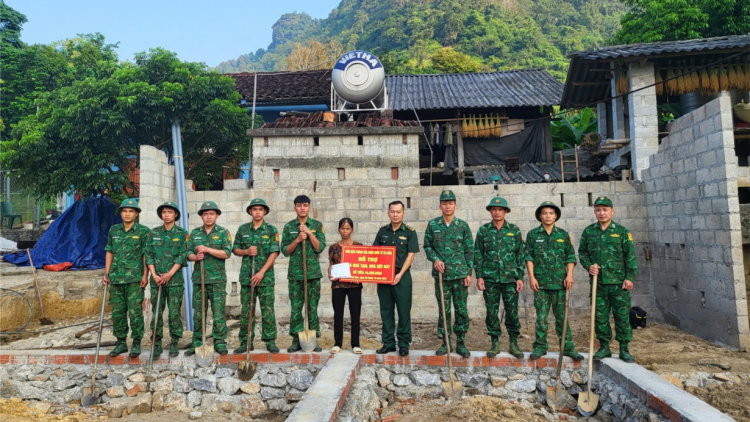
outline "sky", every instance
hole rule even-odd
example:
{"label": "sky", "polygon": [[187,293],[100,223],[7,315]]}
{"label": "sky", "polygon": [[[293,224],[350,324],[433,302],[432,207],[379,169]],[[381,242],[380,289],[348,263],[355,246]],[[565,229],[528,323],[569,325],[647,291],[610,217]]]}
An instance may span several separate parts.
{"label": "sky", "polygon": [[103,33],[108,43],[120,42],[118,52],[120,60],[132,60],[135,53],[155,47],[163,47],[177,53],[179,58],[186,61],[203,62],[210,66],[215,66],[222,62],[267,46],[271,43],[272,26],[283,13],[295,12],[306,12],[314,18],[325,18],[342,0],[282,0],[268,1],[256,0],[242,1],[214,0],[209,2],[192,0],[131,0],[127,1],[99,0],[5,0],[7,5],[26,15],[28,22],[24,25],[21,40],[27,44],[50,43],[75,36],[80,33]]}

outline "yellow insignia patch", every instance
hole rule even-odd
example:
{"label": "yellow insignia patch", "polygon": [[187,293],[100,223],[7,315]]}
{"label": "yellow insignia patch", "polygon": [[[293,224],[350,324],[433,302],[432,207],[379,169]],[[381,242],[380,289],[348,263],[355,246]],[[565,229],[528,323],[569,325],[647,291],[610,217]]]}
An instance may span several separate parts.
{"label": "yellow insignia patch", "polygon": [[279,235],[277,232],[275,236],[275,241],[278,242],[279,240]]}
{"label": "yellow insignia patch", "polygon": [[564,243],[565,240],[563,239],[557,239],[556,241],[559,243]]}
{"label": "yellow insignia patch", "polygon": [[139,236],[134,236],[131,238],[135,239],[139,239]]}
{"label": "yellow insignia patch", "polygon": [[180,241],[180,239],[178,238],[173,238],[172,241]]}
{"label": "yellow insignia patch", "polygon": [[399,236],[399,239],[403,240],[407,240],[407,238],[403,236]]}
{"label": "yellow insignia patch", "polygon": [[514,236],[514,233],[507,233],[507,236]]}
{"label": "yellow insignia patch", "polygon": [[633,241],[633,237],[631,233],[628,233],[628,237],[631,242]]}
{"label": "yellow insignia patch", "polygon": [[612,234],[611,237],[619,238],[620,237],[619,234]]}
{"label": "yellow insignia patch", "polygon": [[263,235],[262,238],[267,239],[269,239],[269,236],[265,235]]}
{"label": "yellow insignia patch", "polygon": [[324,228],[325,227],[321,226],[321,230],[322,234],[325,234]]}
{"label": "yellow insignia patch", "polygon": [[185,237],[185,241],[189,241],[189,235],[186,235]]}
{"label": "yellow insignia patch", "polygon": [[232,237],[231,234],[228,233],[227,235],[228,239],[229,243],[230,242],[232,241]]}
{"label": "yellow insignia patch", "polygon": [[215,239],[219,239],[219,236],[214,236],[211,238]]}

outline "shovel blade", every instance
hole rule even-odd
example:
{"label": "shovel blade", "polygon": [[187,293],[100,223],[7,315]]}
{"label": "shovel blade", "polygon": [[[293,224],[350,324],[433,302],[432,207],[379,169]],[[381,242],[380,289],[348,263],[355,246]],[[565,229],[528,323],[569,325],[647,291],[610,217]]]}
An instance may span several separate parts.
{"label": "shovel blade", "polygon": [[196,349],[196,361],[199,366],[204,368],[210,366],[214,361],[213,351],[212,348],[206,345],[202,345]]}
{"label": "shovel blade", "polygon": [[257,367],[257,363],[252,361],[243,361],[238,363],[238,378],[243,381],[250,381],[253,377],[256,371]]}
{"label": "shovel blade", "polygon": [[460,381],[454,380],[453,382],[449,381],[445,382],[442,382],[442,386],[446,397],[451,398],[460,398],[462,394],[462,385]]}
{"label": "shovel blade", "polygon": [[312,330],[306,330],[298,333],[298,336],[302,350],[306,352],[312,352],[316,348],[317,344],[316,335],[316,331]]}
{"label": "shovel blade", "polygon": [[81,403],[83,407],[89,407],[98,403],[101,392],[100,388],[96,388],[92,391],[92,387],[84,387],[82,394]]}
{"label": "shovel blade", "polygon": [[591,416],[595,413],[598,406],[599,400],[599,395],[586,391],[588,392],[580,392],[578,400],[578,411],[584,416]]}
{"label": "shovel blade", "polygon": [[566,406],[567,398],[567,392],[564,388],[555,386],[547,386],[547,391],[546,400],[547,404],[554,413],[558,411]]}

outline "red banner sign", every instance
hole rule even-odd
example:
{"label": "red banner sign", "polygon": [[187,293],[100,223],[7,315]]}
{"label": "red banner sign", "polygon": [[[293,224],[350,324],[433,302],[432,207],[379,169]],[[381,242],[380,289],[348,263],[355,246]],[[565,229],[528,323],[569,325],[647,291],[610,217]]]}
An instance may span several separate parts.
{"label": "red banner sign", "polygon": [[349,263],[352,279],[343,279],[340,281],[351,282],[389,284],[393,284],[395,275],[396,246],[359,246],[345,245],[342,249],[342,263]]}

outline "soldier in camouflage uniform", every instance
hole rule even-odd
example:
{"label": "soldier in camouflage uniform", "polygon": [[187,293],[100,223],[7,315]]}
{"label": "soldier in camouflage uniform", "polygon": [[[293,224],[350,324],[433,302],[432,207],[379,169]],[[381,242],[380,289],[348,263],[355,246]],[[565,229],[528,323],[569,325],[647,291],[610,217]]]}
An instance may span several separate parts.
{"label": "soldier in camouflage uniform", "polygon": [[480,227],[477,233],[474,248],[474,262],[478,289],[483,292],[486,305],[486,322],[492,345],[486,356],[492,358],[500,352],[499,339],[501,332],[500,321],[498,317],[499,306],[502,298],[505,310],[505,323],[510,342],[509,353],[517,358],[523,358],[523,353],[517,343],[521,327],[518,312],[518,302],[519,294],[523,289],[525,253],[521,232],[517,226],[505,220],[505,216],[512,211],[503,197],[494,197],[485,208],[491,213],[492,221]]}
{"label": "soldier in camouflage uniform", "polygon": [[[471,284],[471,274],[474,255],[472,233],[467,223],[461,219],[455,218],[456,200],[455,194],[449,190],[445,190],[440,196],[440,208],[443,215],[434,219],[429,222],[425,232],[424,243],[424,249],[428,259],[433,263],[433,277],[435,281],[435,290],[437,301],[440,308],[440,295],[438,273],[443,273],[443,290],[445,302],[447,324],[449,331],[447,338],[451,337],[451,302],[455,312],[455,322],[452,331],[456,333],[457,343],[455,351],[464,357],[469,357],[470,353],[465,344],[465,336],[469,326],[469,320],[467,306],[468,288]],[[438,325],[438,331],[440,335],[444,334],[442,312],[439,312]],[[447,351],[447,346],[444,341],[443,345],[436,351],[436,356],[445,355]]]}
{"label": "soldier in camouflage uniform", "polygon": [[614,211],[612,202],[609,198],[601,196],[594,202],[594,211],[598,222],[589,226],[583,231],[579,248],[579,257],[581,265],[586,268],[591,276],[598,275],[595,316],[595,332],[601,346],[592,359],[597,360],[612,356],[609,347],[612,335],[609,319],[611,309],[615,324],[616,338],[620,345],[619,357],[624,361],[631,363],[636,361],[629,351],[628,344],[632,339],[632,329],[629,323],[629,313],[631,306],[631,292],[637,272],[637,263],[632,235],[626,227],[611,221]]}
{"label": "soldier in camouflage uniform", "polygon": [[[565,289],[570,290],[573,286],[573,271],[576,261],[575,253],[570,236],[566,231],[556,227],[555,222],[561,217],[561,210],[553,203],[548,201],[543,203],[536,209],[536,217],[542,224],[528,233],[526,243],[526,258],[531,288],[534,292],[534,304],[537,315],[534,349],[529,359],[535,360],[545,355],[548,348],[547,338],[548,316],[551,308],[555,317],[555,326],[558,338],[562,338],[564,314],[565,310]],[[568,325],[566,329],[564,355],[577,360],[583,360],[582,356],[575,351],[571,331]]]}
{"label": "soldier in camouflage uniform", "polygon": [[142,307],[144,296],[144,289],[148,282],[145,258],[148,246],[150,232],[147,227],[135,222],[141,210],[138,206],[138,202],[133,199],[126,199],[117,209],[124,223],[114,225],[110,228],[106,247],[105,272],[102,280],[104,284],[111,284],[109,302],[112,308],[113,334],[117,339],[114,349],[110,352],[110,356],[115,357],[127,351],[128,317],[130,322],[132,345],[129,357],[134,358],[139,356],[141,352],[141,341],[144,334],[144,321]]}
{"label": "soldier in camouflage uniform", "polygon": [[[231,254],[232,241],[231,234],[224,228],[215,223],[221,212],[217,204],[211,201],[205,201],[198,212],[204,224],[191,232],[188,247],[190,261],[203,261],[205,277],[205,313],[211,305],[213,320],[212,336],[215,352],[225,356],[228,352],[226,344],[227,328],[225,310],[227,277],[225,267],[225,262]],[[201,318],[201,275],[200,262],[196,262],[192,278],[194,284],[192,302],[194,310],[194,327],[192,347],[184,353],[186,357],[195,354],[195,348],[202,346],[202,336],[203,322]]]}
{"label": "soldier in camouflage uniform", "polygon": [[[151,273],[151,297],[153,317],[151,326],[152,332],[156,328],[156,341],[154,347],[154,356],[162,354],[163,315],[166,306],[169,310],[168,314],[169,328],[171,338],[169,356],[174,357],[178,356],[178,342],[181,338],[183,329],[181,315],[184,290],[184,281],[181,268],[186,265],[188,252],[187,245],[189,237],[187,230],[174,224],[180,219],[180,212],[176,203],[169,201],[157,207],[157,214],[164,224],[152,229],[147,253],[146,262]],[[157,310],[157,299],[159,286],[162,291],[160,304]]]}
{"label": "soldier in camouflage uniform", "polygon": [[[279,349],[275,344],[277,333],[274,309],[275,296],[274,289],[274,270],[273,265],[279,254],[279,235],[277,229],[264,221],[264,216],[271,210],[263,199],[257,198],[252,200],[245,211],[252,216],[253,221],[240,226],[235,236],[233,251],[235,255],[243,257],[240,274],[242,311],[241,316],[239,337],[240,345],[234,352],[236,354],[245,353],[247,349],[248,322],[251,303],[251,289],[255,289],[255,299],[260,305],[262,321],[262,341],[266,342],[266,348],[271,353],[278,353]],[[253,315],[249,347],[253,350],[255,315]],[[253,259],[255,262],[255,273],[252,272]]]}
{"label": "soldier in camouflage uniform", "polygon": [[[319,254],[325,249],[325,237],[324,228],[322,223],[309,217],[311,203],[310,198],[301,194],[294,199],[294,209],[298,217],[285,225],[282,232],[281,250],[284,255],[289,257],[288,276],[288,287],[291,304],[290,333],[293,339],[292,344],[287,352],[291,353],[301,350],[298,333],[304,330],[304,322],[302,314],[304,306],[302,243],[305,241],[307,273],[308,307],[307,311],[309,328],[316,330],[316,336],[320,338],[320,330],[317,309],[320,296],[320,283],[322,276],[319,261]],[[317,345],[314,352],[321,352],[321,348]]]}

